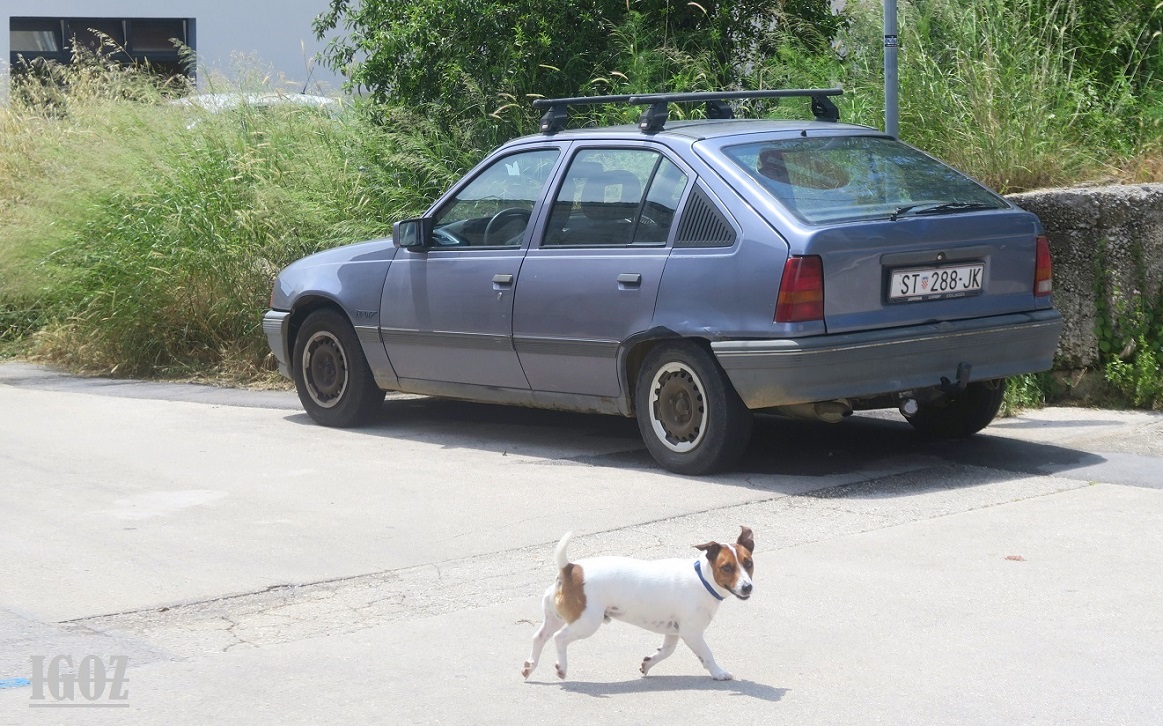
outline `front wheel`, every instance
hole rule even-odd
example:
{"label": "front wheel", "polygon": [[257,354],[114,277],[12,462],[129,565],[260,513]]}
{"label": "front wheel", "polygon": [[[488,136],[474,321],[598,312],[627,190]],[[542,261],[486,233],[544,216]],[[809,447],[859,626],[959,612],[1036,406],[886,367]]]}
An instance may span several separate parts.
{"label": "front wheel", "polygon": [[293,374],[299,398],[309,416],[318,423],[327,426],[345,428],[367,423],[381,407],[386,393],[377,386],[352,326],[345,315],[334,309],[322,309],[310,314],[301,327],[296,338],[292,362]]}
{"label": "front wheel", "polygon": [[912,416],[907,419],[912,426],[921,433],[938,438],[947,439],[964,438],[976,433],[986,427],[996,416],[1003,402],[1006,388],[1006,379],[998,379],[969,383],[963,392],[945,397],[923,406]]}
{"label": "front wheel", "polygon": [[738,461],[750,441],[753,417],[711,354],[695,344],[684,342],[662,343],[647,355],[639,372],[635,395],[636,414],[640,431],[647,448],[659,464],[671,472],[692,475],[706,474],[729,467]]}

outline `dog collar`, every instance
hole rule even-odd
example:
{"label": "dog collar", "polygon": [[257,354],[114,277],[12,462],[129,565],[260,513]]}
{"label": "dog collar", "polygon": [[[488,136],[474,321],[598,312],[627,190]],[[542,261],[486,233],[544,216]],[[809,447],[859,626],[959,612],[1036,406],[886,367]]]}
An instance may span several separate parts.
{"label": "dog collar", "polygon": [[701,569],[701,560],[696,560],[694,564],[694,568],[701,582],[706,589],[712,596],[721,601],[725,599],[725,597],[718,594],[704,576]]}

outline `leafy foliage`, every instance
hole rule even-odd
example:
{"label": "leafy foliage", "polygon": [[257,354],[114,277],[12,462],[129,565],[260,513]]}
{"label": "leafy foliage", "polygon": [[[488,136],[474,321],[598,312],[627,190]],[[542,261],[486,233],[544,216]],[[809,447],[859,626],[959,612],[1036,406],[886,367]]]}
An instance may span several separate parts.
{"label": "leafy foliage", "polygon": [[1087,0],[1083,2],[1066,2],[1062,0],[1033,0],[1030,9],[1033,14],[1051,19],[1063,35],[1064,41],[1079,66],[1086,69],[1100,86],[1113,87],[1126,83],[1138,92],[1146,91],[1150,86],[1163,78],[1163,55],[1159,51],[1163,30],[1163,3],[1156,0]]}
{"label": "leafy foliage", "polygon": [[1145,291],[1149,289],[1144,261],[1139,255],[1132,262],[1136,286],[1131,292],[1120,290],[1114,278],[1108,245],[1103,241],[1098,248],[1096,272],[1096,291],[1097,310],[1095,330],[1098,337],[1100,364],[1105,378],[1132,406],[1152,408],[1163,407],[1163,289],[1153,296]]}
{"label": "leafy foliage", "polygon": [[1061,388],[1051,371],[1033,374],[1025,374],[1012,377],[1007,380],[1007,385],[1000,414],[1004,416],[1015,415],[1026,409],[1040,408],[1056,396],[1061,394]]}
{"label": "leafy foliage", "polygon": [[[1163,79],[1142,71],[1160,62],[1159,42],[1140,43],[1141,64],[1095,66],[1099,59],[1076,44],[1090,31],[1083,25],[1099,5],[1132,5],[1124,0],[1085,2],[1078,0],[977,0],[968,3],[951,0],[914,0],[900,4],[900,136],[1006,193],[1041,187],[1099,174],[1121,154],[1136,154],[1160,135],[1157,119],[1163,106]],[[882,56],[879,46],[881,2],[874,0],[848,2],[849,25],[840,42],[845,57],[838,71],[847,91],[863,102],[881,101]],[[1154,11],[1136,27],[1145,38],[1151,37],[1160,12]],[[866,109],[874,113],[859,118],[879,127],[880,109]]]}
{"label": "leafy foliage", "polygon": [[[319,36],[341,27],[347,32],[331,41],[324,56],[328,65],[345,73],[353,87],[366,90],[377,103],[415,108],[433,103],[447,121],[480,118],[511,102],[526,110],[531,96],[574,96],[598,79],[626,69],[618,67],[617,57],[624,48],[626,31],[648,39],[650,44],[632,46],[644,54],[660,51],[659,61],[673,69],[674,79],[663,73],[660,81],[684,78],[683,58],[702,57],[710,74],[702,79],[707,87],[726,88],[739,80],[740,68],[771,53],[774,30],[794,26],[817,52],[826,50],[842,19],[831,13],[827,0],[727,0],[681,3],[670,0],[584,0],[556,5],[551,13],[534,0],[421,0],[375,1],[331,0],[330,9],[316,20],[315,29]],[[668,84],[650,90],[682,90]],[[512,125],[524,119],[506,116],[512,132]]]}

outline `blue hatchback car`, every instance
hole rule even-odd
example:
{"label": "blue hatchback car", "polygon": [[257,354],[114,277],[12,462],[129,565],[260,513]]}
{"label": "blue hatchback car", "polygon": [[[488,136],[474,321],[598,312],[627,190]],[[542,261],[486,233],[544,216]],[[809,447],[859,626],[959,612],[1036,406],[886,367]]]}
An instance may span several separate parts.
{"label": "blue hatchback car", "polygon": [[[1063,323],[1052,304],[1050,247],[1038,219],[968,177],[872,127],[842,124],[830,99],[838,89],[551,99],[536,102],[546,110],[540,133],[508,142],[490,154],[419,218],[396,223],[393,237],[324,251],[293,263],[278,275],[263,326],[282,373],[293,378],[306,413],[325,426],[353,426],[378,413],[386,391],[636,417],[646,447],[662,467],[680,474],[701,474],[732,467],[749,443],[754,411],[838,421],[858,409],[897,408],[921,433],[946,438],[968,436],[987,426],[1000,409],[1007,377],[1050,368]],[[815,117],[809,121],[736,119],[729,100],[757,96],[808,96]],[[637,126],[568,129],[569,107],[602,101],[647,106]],[[670,121],[667,110],[675,103],[706,103],[706,120]]]}

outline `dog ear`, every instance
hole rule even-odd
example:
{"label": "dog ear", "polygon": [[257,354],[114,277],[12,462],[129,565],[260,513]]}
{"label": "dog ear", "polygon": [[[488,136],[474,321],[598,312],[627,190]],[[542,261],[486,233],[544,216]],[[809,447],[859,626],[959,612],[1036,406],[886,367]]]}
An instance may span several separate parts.
{"label": "dog ear", "polygon": [[713,562],[717,557],[722,548],[720,544],[714,541],[703,544],[698,544],[694,545],[695,548],[707,553],[707,557],[709,561]]}
{"label": "dog ear", "polygon": [[742,526],[740,534],[737,541],[737,544],[742,546],[752,553],[754,552],[754,539],[752,529],[746,526]]}

